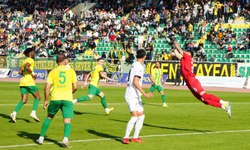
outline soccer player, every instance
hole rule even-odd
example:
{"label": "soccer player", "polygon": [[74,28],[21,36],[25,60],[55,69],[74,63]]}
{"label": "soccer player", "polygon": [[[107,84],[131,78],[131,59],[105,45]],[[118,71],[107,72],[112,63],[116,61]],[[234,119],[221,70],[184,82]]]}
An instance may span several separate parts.
{"label": "soccer player", "polygon": [[127,85],[127,88],[125,94],[125,99],[127,103],[132,117],[131,118],[128,123],[123,141],[124,144],[129,144],[129,136],[135,124],[135,128],[134,135],[132,139],[132,142],[146,143],[143,141],[139,138],[139,133],[142,128],[144,119],[145,118],[143,105],[142,104],[141,95],[143,95],[147,97],[147,98],[151,98],[153,96],[152,93],[146,93],[142,88],[142,83],[144,72],[143,63],[146,58],[146,52],[142,49],[141,49],[137,51],[137,60],[135,63],[134,62],[130,68]]}
{"label": "soccer player", "polygon": [[82,86],[82,90],[83,89],[86,87],[89,77],[91,77],[90,83],[89,86],[88,96],[83,96],[79,98],[73,100],[74,103],[84,101],[90,101],[95,95],[100,97],[101,98],[101,102],[105,110],[106,114],[108,114],[115,109],[113,108],[115,107],[109,108],[107,107],[106,98],[105,94],[99,89],[99,85],[100,77],[102,77],[108,80],[114,81],[115,80],[111,79],[104,74],[103,71],[104,71],[103,67],[104,63],[104,59],[103,58],[99,58],[98,60],[97,58],[97,64],[93,71],[88,74],[85,80],[85,82]]}
{"label": "soccer player", "polygon": [[[65,66],[69,68],[70,68],[72,67],[68,64],[69,60],[70,59],[66,58],[66,65]],[[54,87],[53,85],[50,89],[50,92],[52,92],[54,88]]]}
{"label": "soccer player", "polygon": [[166,103],[165,93],[164,93],[163,89],[162,84],[161,82],[165,83],[165,81],[163,81],[163,76],[162,78],[163,73],[161,67],[160,69],[161,65],[159,61],[156,61],[155,63],[155,67],[151,72],[150,79],[152,82],[152,84],[150,88],[150,92],[151,94],[157,89],[161,94],[162,95],[163,107],[169,107]]}
{"label": "soccer player", "polygon": [[67,62],[66,57],[62,54],[58,54],[56,62],[58,63],[58,67],[57,67],[50,72],[47,79],[44,91],[45,91],[45,96],[44,109],[46,110],[48,103],[49,94],[51,85],[54,84],[54,88],[51,94],[51,99],[50,103],[48,107],[48,114],[46,118],[43,123],[40,136],[38,140],[35,141],[39,144],[43,144],[44,137],[47,130],[52,120],[60,108],[62,112],[64,120],[64,138],[62,142],[65,147],[69,148],[71,147],[68,141],[69,136],[71,131],[71,121],[73,117],[73,94],[77,89],[78,84],[77,83],[77,79],[76,74],[74,70],[65,66]]}
{"label": "soccer player", "polygon": [[35,99],[33,104],[33,108],[31,113],[30,116],[31,117],[36,121],[38,122],[41,121],[37,118],[36,114],[36,110],[38,106],[40,99],[39,91],[37,86],[35,85],[35,81],[34,81],[37,77],[37,76],[34,72],[34,65],[35,51],[33,48],[28,48],[24,51],[24,55],[27,57],[24,61],[22,65],[19,70],[19,74],[23,75],[22,76],[19,86],[20,86],[21,95],[22,99],[18,104],[15,109],[10,115],[13,121],[13,122],[17,123],[16,118],[17,113],[27,101],[28,99],[28,94],[31,93]]}
{"label": "soccer player", "polygon": [[193,52],[191,51],[184,52],[180,47],[180,46],[173,36],[172,38],[173,42],[173,43],[176,48],[174,51],[175,54],[178,59],[181,60],[181,70],[183,78],[185,81],[187,86],[192,93],[196,98],[204,103],[204,104],[209,105],[216,107],[218,107],[224,109],[228,114],[229,118],[231,118],[231,107],[229,102],[228,101],[224,101],[214,95],[210,94],[207,94],[203,88],[202,87],[198,79],[195,78],[195,74],[193,72],[193,63],[192,59],[193,55]]}

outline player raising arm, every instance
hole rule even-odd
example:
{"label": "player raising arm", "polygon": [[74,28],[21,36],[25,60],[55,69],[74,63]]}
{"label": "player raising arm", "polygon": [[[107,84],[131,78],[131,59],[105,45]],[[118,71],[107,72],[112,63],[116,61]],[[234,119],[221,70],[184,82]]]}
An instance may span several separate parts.
{"label": "player raising arm", "polygon": [[198,79],[195,78],[195,74],[193,72],[193,63],[192,59],[193,55],[193,52],[191,51],[184,52],[180,47],[180,46],[177,41],[173,37],[173,43],[176,49],[175,48],[174,52],[177,58],[181,60],[181,70],[183,78],[187,85],[187,86],[192,93],[196,98],[204,103],[204,104],[209,105],[216,107],[218,107],[224,109],[228,113],[229,117],[230,119],[231,117],[231,107],[229,102],[228,101],[224,101],[214,95],[210,94],[207,94],[203,88],[202,87]]}
{"label": "player raising arm", "polygon": [[71,130],[71,121],[73,117],[73,94],[77,89],[77,79],[76,74],[74,70],[65,66],[67,62],[66,57],[62,54],[58,54],[56,62],[58,63],[58,67],[57,67],[50,72],[47,79],[44,91],[45,92],[45,96],[44,109],[46,109],[48,102],[50,87],[53,83],[54,87],[54,88],[51,94],[51,99],[50,103],[48,107],[48,114],[46,118],[43,123],[40,136],[38,140],[36,142],[39,144],[43,144],[44,137],[47,130],[52,120],[60,108],[62,112],[64,120],[64,138],[62,142],[64,146],[69,148],[71,147],[69,144],[68,140]]}
{"label": "player raising arm", "polygon": [[28,99],[28,94],[31,93],[35,99],[33,104],[33,108],[31,113],[30,116],[31,117],[36,121],[38,122],[41,121],[37,118],[36,114],[36,110],[38,106],[40,99],[39,90],[37,86],[35,85],[35,81],[34,81],[37,77],[37,76],[34,72],[34,65],[35,51],[33,48],[28,48],[24,51],[24,55],[27,57],[24,61],[22,65],[19,70],[19,74],[23,75],[22,76],[19,86],[20,86],[21,95],[22,99],[18,104],[15,109],[10,115],[13,121],[13,122],[17,123],[16,118],[17,113],[27,101]]}
{"label": "player raising arm", "polygon": [[90,76],[91,78],[89,86],[88,96],[83,96],[79,98],[73,100],[74,103],[84,101],[89,101],[95,96],[99,96],[101,98],[101,102],[105,110],[106,114],[108,114],[115,109],[113,108],[115,107],[109,108],[107,107],[106,98],[105,94],[99,89],[99,85],[100,77],[102,77],[108,80],[114,81],[115,80],[111,79],[104,74],[103,71],[104,71],[103,67],[104,63],[104,59],[100,58],[98,59],[97,60],[97,64],[93,71],[88,74],[85,80],[85,82],[82,87],[83,90],[86,86],[89,78]]}
{"label": "player raising arm", "polygon": [[164,93],[162,85],[162,81],[164,83],[162,75],[163,75],[160,62],[158,61],[155,62],[155,67],[151,72],[150,79],[152,82],[152,84],[150,88],[150,92],[151,94],[157,89],[161,94],[162,95],[163,107],[169,107],[166,103],[165,93]]}
{"label": "player raising arm", "polygon": [[142,95],[147,96],[145,97],[150,98],[153,96],[152,93],[146,93],[142,88],[142,83],[144,72],[143,63],[146,58],[146,52],[142,49],[137,51],[137,61],[134,63],[132,65],[129,72],[128,81],[126,90],[125,95],[125,99],[127,103],[132,117],[131,118],[127,125],[126,131],[123,142],[125,144],[129,144],[129,136],[134,126],[136,123],[135,128],[134,135],[132,139],[132,143],[133,142],[146,143],[139,138],[139,133],[142,128],[144,119],[145,118],[144,111],[142,103],[141,96]]}

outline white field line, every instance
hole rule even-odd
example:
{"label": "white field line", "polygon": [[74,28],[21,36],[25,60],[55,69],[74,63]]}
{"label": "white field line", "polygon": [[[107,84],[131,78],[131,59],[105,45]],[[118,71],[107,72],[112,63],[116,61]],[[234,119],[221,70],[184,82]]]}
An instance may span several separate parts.
{"label": "white field line", "polygon": [[[170,106],[173,105],[204,105],[204,104],[200,102],[201,103],[166,103],[169,104]],[[102,103],[78,103],[76,104],[75,105],[75,106],[79,105],[90,106],[99,105]],[[230,104],[250,104],[250,102],[230,102]],[[106,103],[109,105],[127,105],[127,103]],[[149,105],[162,105],[162,103],[144,103],[142,104]],[[15,106],[18,104],[0,104],[0,106]],[[25,106],[33,106],[33,104],[25,104]],[[40,104],[43,103],[42,101],[39,105],[43,105],[44,104]]]}
{"label": "white field line", "polygon": [[[139,136],[144,138],[151,137],[160,137],[177,136],[182,136],[195,135],[212,134],[229,133],[235,133],[250,132],[250,130],[231,130],[227,131],[222,131],[206,132],[189,133],[167,134],[153,135],[151,135]],[[99,141],[114,140],[118,139],[122,139],[122,137],[114,137],[112,138],[95,139],[78,140],[70,141],[68,142],[73,143],[77,143],[86,142]],[[14,145],[0,146],[0,148],[5,148],[22,147],[33,146],[37,146],[37,144],[24,144],[22,145]],[[44,145],[48,145],[58,143],[60,142],[53,142],[55,143],[50,142],[48,143],[44,143]]]}

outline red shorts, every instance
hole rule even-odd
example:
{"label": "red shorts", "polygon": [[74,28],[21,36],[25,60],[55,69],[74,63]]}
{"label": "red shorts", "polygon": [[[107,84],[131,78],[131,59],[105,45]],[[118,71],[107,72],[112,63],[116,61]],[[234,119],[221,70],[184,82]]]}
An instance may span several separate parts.
{"label": "red shorts", "polygon": [[201,85],[199,81],[199,80],[194,77],[189,77],[186,81],[187,86],[195,97],[200,100],[202,100],[200,94],[198,94],[204,91],[204,90]]}

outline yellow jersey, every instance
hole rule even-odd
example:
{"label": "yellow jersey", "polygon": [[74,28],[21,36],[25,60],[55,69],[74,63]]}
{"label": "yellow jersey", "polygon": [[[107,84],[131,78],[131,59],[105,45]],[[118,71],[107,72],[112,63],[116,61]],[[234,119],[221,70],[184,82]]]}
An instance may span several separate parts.
{"label": "yellow jersey", "polygon": [[188,27],[188,31],[191,32],[193,31],[193,25],[191,23]]}
{"label": "yellow jersey", "polygon": [[51,97],[51,101],[61,100],[65,100],[73,102],[72,85],[72,83],[76,83],[77,81],[77,79],[75,71],[71,68],[64,66],[58,66],[49,73],[48,77],[46,82],[54,85],[53,92],[52,90]]}
{"label": "yellow jersey", "polygon": [[29,57],[30,58],[26,58],[23,63],[21,67],[22,67],[23,73],[22,78],[21,78],[19,86],[35,86],[35,82],[33,78],[32,74],[25,69],[26,68],[26,64],[28,63],[30,64],[30,68],[33,72],[34,70],[34,61],[33,59]]}
{"label": "yellow jersey", "polygon": [[163,74],[162,70],[161,69],[157,69],[155,68],[151,71],[151,75],[152,77],[154,82],[155,82],[157,86],[160,85],[161,85],[161,78]]}
{"label": "yellow jersey", "polygon": [[90,84],[98,88],[99,86],[100,76],[100,72],[103,72],[104,70],[102,66],[100,65],[96,65],[96,66],[90,74],[91,74],[91,77]]}
{"label": "yellow jersey", "polygon": [[166,54],[162,54],[162,56],[161,60],[168,60],[168,55]]}

